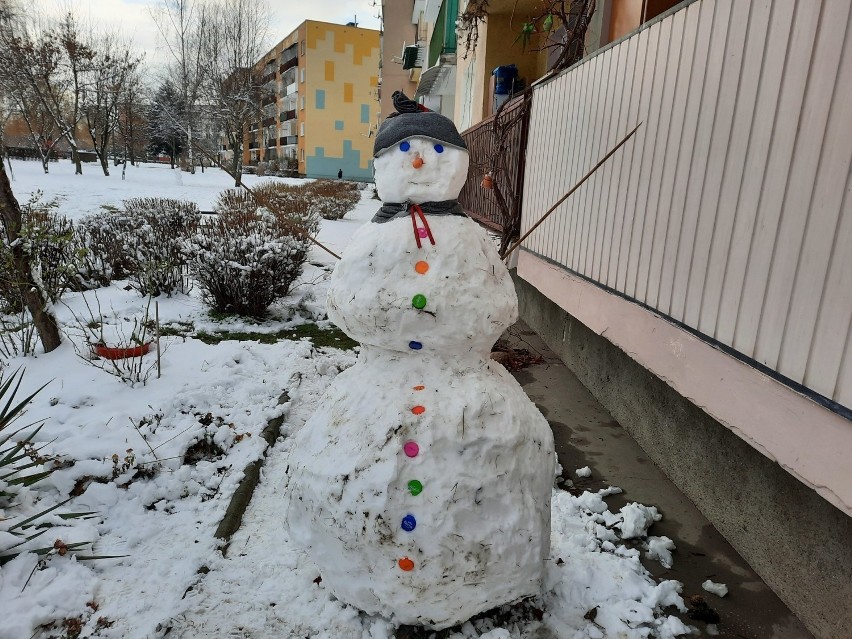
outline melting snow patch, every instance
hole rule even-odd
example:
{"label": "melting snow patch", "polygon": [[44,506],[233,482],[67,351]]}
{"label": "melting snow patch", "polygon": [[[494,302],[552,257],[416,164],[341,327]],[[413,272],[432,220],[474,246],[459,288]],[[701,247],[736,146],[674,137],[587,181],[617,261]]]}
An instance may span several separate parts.
{"label": "melting snow patch", "polygon": [[728,593],[728,589],[726,585],[721,583],[717,583],[709,580],[709,579],[702,583],[702,588],[707,591],[720,597],[725,597]]}
{"label": "melting snow patch", "polygon": [[648,544],[647,557],[650,559],[657,559],[664,568],[671,568],[673,564],[672,551],[675,550],[675,545],[672,540],[665,536],[650,536],[648,539]]}
{"label": "melting snow patch", "polygon": [[620,509],[623,520],[618,526],[621,530],[623,539],[628,539],[642,537],[646,535],[648,529],[655,521],[659,521],[662,517],[658,512],[656,508],[652,506],[648,507],[634,502],[626,505]]}

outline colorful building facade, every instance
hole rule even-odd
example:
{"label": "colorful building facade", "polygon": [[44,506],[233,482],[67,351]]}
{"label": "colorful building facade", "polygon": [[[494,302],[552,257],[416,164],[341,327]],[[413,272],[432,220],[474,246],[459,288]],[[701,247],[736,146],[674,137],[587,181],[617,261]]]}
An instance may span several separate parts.
{"label": "colorful building facade", "polygon": [[244,154],[245,163],[274,160],[298,168],[298,174],[309,177],[337,177],[339,172],[347,179],[372,179],[372,144],[379,118],[378,74],[380,57],[380,33],[374,30],[314,21],[305,21],[258,62],[257,67],[262,73],[270,94],[263,102],[262,121],[248,133]]}

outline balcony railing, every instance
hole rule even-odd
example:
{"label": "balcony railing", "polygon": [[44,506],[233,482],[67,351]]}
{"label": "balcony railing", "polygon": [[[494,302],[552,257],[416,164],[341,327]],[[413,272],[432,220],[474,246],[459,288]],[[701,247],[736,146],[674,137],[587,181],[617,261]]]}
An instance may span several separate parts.
{"label": "balcony railing", "polygon": [[296,56],[282,63],[279,67],[279,73],[283,74],[285,72],[290,69],[294,67],[298,64],[298,57]]}
{"label": "balcony railing", "polygon": [[273,125],[276,121],[274,117],[267,117],[269,118],[264,118],[262,122],[262,126],[265,127]]}
{"label": "balcony railing", "polygon": [[[530,93],[519,96],[506,104],[499,113],[499,121],[495,124],[496,114],[461,133],[467,144],[471,160],[467,180],[458,200],[473,219],[502,233],[504,242],[518,235],[523,189],[526,143],[529,127]],[[485,171],[490,171],[493,177],[494,188],[489,190],[481,186]]]}
{"label": "balcony railing", "polygon": [[263,107],[264,106],[265,106],[276,103],[277,97],[273,95],[268,97],[263,98],[261,103]]}
{"label": "balcony railing", "polygon": [[296,119],[296,109],[290,110],[279,113],[279,121],[284,122],[288,120]]}
{"label": "balcony railing", "polygon": [[297,145],[297,136],[284,136],[279,138],[279,142],[282,146],[287,145]]}

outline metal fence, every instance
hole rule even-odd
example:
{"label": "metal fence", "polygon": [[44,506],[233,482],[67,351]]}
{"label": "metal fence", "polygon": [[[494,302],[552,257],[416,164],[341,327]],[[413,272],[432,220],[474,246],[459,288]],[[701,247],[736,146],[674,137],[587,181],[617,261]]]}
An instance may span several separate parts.
{"label": "metal fence", "polygon": [[[516,236],[520,226],[520,216],[524,179],[526,148],[531,98],[531,92],[526,92],[508,101],[499,112],[463,132],[462,136],[467,144],[470,156],[468,178],[459,198],[461,204],[471,217],[509,237]],[[494,188],[488,189],[481,186],[486,173],[491,173]]]}
{"label": "metal fence", "polygon": [[633,139],[530,236],[525,248],[679,322],[792,381],[846,407],[852,407],[852,197],[852,143],[852,4],[847,0],[698,0],[534,89],[522,222],[527,229],[636,122],[645,122]]}

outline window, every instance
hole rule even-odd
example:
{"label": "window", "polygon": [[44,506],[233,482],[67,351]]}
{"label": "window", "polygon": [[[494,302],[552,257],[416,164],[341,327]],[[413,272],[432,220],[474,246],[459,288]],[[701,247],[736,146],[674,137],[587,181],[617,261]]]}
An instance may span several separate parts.
{"label": "window", "polygon": [[302,82],[302,84],[305,80],[305,69],[304,67],[300,69],[300,82]]}
{"label": "window", "polygon": [[304,136],[305,134],[305,123],[303,122],[304,123],[300,123],[300,136]]}
{"label": "window", "polygon": [[300,109],[303,110],[304,110],[305,106],[305,96],[303,95],[300,100]]}
{"label": "window", "polygon": [[301,161],[304,162],[305,160],[305,156],[304,149],[301,149],[300,151]]}
{"label": "window", "polygon": [[305,40],[302,40],[300,43],[300,51],[302,56],[306,55],[305,54],[306,48],[306,44]]}

